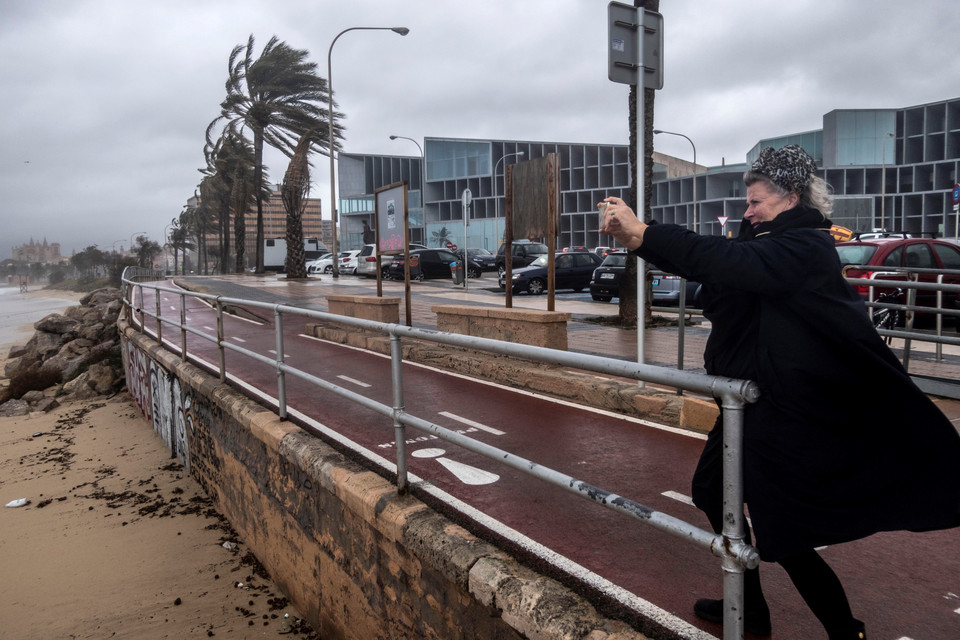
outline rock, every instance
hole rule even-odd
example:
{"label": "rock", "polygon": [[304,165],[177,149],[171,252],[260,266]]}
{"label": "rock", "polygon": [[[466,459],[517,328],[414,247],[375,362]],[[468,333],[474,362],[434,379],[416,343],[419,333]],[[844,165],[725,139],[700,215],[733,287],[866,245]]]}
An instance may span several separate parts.
{"label": "rock", "polygon": [[65,341],[63,335],[41,331],[37,331],[26,345],[38,354],[41,359],[45,359],[58,352],[63,342]]}
{"label": "rock", "polygon": [[34,328],[39,331],[57,334],[63,334],[77,331],[80,327],[80,323],[74,319],[58,313],[53,313],[34,323]]}
{"label": "rock", "polygon": [[10,359],[17,358],[22,356],[29,352],[29,348],[25,345],[15,346],[11,347],[6,358]]}
{"label": "rock", "polygon": [[100,342],[105,328],[104,322],[97,322],[88,326],[84,326],[79,332],[80,338],[93,342]]}
{"label": "rock", "polygon": [[90,366],[87,372],[88,378],[87,384],[99,395],[107,394],[113,390],[118,377],[111,366],[105,362],[100,362]]}
{"label": "rock", "polygon": [[34,410],[37,411],[46,413],[60,406],[60,403],[55,399],[51,397],[44,397],[38,402],[34,406]]}
{"label": "rock", "polygon": [[29,403],[21,399],[14,399],[6,402],[0,406],[0,417],[26,416],[30,411],[30,407]]}
{"label": "rock", "polygon": [[36,403],[44,398],[43,392],[38,390],[32,390],[28,391],[21,396],[21,399],[31,404],[35,404]]}
{"label": "rock", "polygon": [[13,378],[19,371],[29,369],[33,367],[38,367],[41,361],[39,356],[34,352],[15,358],[7,361],[4,367],[4,376],[7,378]]}
{"label": "rock", "polygon": [[90,292],[80,299],[80,305],[85,306],[96,306],[102,304],[109,304],[120,297],[120,290],[116,288],[108,287]]}

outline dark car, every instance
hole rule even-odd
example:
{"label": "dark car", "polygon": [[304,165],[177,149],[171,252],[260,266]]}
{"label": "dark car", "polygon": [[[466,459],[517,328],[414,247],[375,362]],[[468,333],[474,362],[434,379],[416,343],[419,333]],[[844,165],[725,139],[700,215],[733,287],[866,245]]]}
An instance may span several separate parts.
{"label": "dark car", "polygon": [[[555,281],[555,290],[570,289],[579,291],[589,286],[593,272],[601,262],[599,256],[590,252],[565,253],[560,252],[555,255],[554,271]],[[548,256],[544,255],[536,259],[528,266],[512,270],[512,290],[516,292],[525,291],[533,295],[540,294],[547,288],[548,268]],[[502,289],[506,288],[505,275],[500,275],[499,284]]]}
{"label": "dark car", "polygon": [[[512,269],[528,266],[536,259],[549,253],[548,247],[544,243],[522,240],[512,242],[512,256],[511,265]],[[504,274],[505,266],[505,252],[506,244],[502,244],[498,250],[495,261],[497,270],[500,275]]]}
{"label": "dark car", "polygon": [[[443,278],[451,279],[451,263],[459,260],[457,255],[447,249],[420,249],[409,252],[410,260],[410,277],[417,280]],[[394,256],[388,268],[389,278],[402,280],[404,276],[404,254],[399,254]]]}
{"label": "dark car", "polygon": [[[653,298],[653,305],[658,306],[679,306],[681,289],[685,291],[685,307],[699,308],[701,302],[700,298],[702,288],[699,282],[684,279],[678,276],[668,274],[654,273],[651,277],[651,287]],[[652,271],[658,271],[654,265],[648,265],[648,269]]]}
{"label": "dark car", "polygon": [[[871,278],[875,273],[878,280],[906,280],[906,275],[880,275],[881,271],[899,269],[905,271],[912,269],[951,270],[960,270],[960,247],[952,243],[931,238],[879,237],[837,243],[836,248],[846,276],[852,278]],[[944,284],[960,284],[960,276],[929,272],[917,274],[918,282],[936,283],[940,275]],[[916,290],[917,306],[937,307],[936,291]],[[943,307],[950,309],[957,308],[958,295],[951,293],[943,293]],[[865,300],[870,294],[870,286],[865,284],[855,284],[855,288]],[[890,293],[893,289],[874,287],[874,296]],[[906,302],[904,293],[900,302]]]}
{"label": "dark car", "polygon": [[[467,248],[468,263],[468,273],[469,277],[476,278],[481,277],[482,273],[496,271],[496,255],[486,249],[480,248]],[[460,259],[464,258],[461,250],[458,254]]]}
{"label": "dark car", "polygon": [[590,284],[591,297],[596,301],[607,302],[619,296],[620,283],[629,254],[623,251],[609,253],[594,271]]}

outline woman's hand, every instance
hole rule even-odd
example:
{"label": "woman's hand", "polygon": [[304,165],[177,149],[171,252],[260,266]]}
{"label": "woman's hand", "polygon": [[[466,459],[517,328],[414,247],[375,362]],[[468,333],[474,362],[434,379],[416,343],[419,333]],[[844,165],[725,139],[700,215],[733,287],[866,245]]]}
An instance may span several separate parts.
{"label": "woman's hand", "polygon": [[633,211],[621,198],[609,197],[598,203],[598,208],[606,203],[606,209],[603,221],[599,231],[612,236],[622,245],[631,251],[642,245],[644,232],[648,226],[637,218]]}

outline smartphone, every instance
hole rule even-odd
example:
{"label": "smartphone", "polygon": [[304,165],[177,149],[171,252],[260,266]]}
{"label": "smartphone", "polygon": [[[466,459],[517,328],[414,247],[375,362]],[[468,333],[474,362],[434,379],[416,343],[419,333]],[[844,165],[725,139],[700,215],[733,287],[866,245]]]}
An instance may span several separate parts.
{"label": "smartphone", "polygon": [[605,216],[606,210],[608,206],[608,203],[601,203],[599,206],[599,228],[603,228],[605,221]]}

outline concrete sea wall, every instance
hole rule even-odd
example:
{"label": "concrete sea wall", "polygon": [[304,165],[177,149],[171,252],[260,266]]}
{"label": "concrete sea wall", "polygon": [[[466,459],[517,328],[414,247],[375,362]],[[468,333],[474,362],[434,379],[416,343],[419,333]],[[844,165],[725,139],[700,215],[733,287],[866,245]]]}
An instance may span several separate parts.
{"label": "concrete sea wall", "polygon": [[646,637],[622,622],[602,616],[588,601],[554,580],[538,574],[409,495],[399,496],[394,485],[309,433],[249,399],[201,369],[158,347],[155,342],[128,328],[121,319],[122,350],[128,388],[146,418],[254,552],[273,579],[325,640],[448,640],[475,639],[640,640]]}

